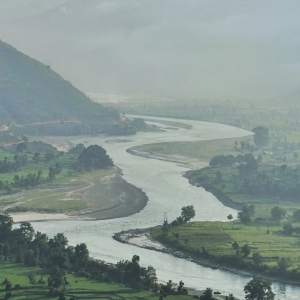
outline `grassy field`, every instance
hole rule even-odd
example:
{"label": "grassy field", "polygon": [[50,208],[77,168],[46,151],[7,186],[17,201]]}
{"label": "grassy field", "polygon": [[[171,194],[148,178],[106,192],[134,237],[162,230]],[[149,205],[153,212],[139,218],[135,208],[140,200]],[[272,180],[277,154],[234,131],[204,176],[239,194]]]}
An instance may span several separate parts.
{"label": "grassy field", "polygon": [[[85,299],[90,300],[94,299],[121,300],[156,300],[160,297],[156,293],[149,291],[137,291],[118,284],[109,284],[92,281],[82,277],[78,277],[68,273],[66,276],[69,284],[65,286],[65,296],[68,300],[71,297],[76,297],[76,299]],[[37,284],[39,283],[31,284],[29,282],[28,275],[35,274],[36,282],[41,278],[47,282],[48,274],[41,269],[37,268],[27,268],[19,264],[16,264],[0,261],[0,284],[7,278],[12,284],[12,299],[20,300],[31,299],[53,299],[57,300],[58,296],[51,297],[48,290],[47,283],[43,284]],[[188,296],[168,296],[168,299],[174,300],[178,299],[187,300],[192,298]],[[0,285],[0,299],[4,299],[6,293],[4,290],[6,285]],[[22,286],[18,289],[14,288],[16,284],[20,284]]]}
{"label": "grassy field", "polygon": [[[215,222],[194,222],[185,224],[181,226],[171,228],[167,238],[161,238],[162,233],[161,229],[151,230],[152,237],[175,247],[193,254],[202,251],[203,246],[213,260],[222,256],[234,256],[235,252],[231,244],[236,241],[241,247],[248,243],[251,251],[250,255],[244,260],[247,262],[252,262],[252,254],[258,252],[262,257],[262,263],[270,267],[276,267],[279,259],[283,257],[289,260],[289,269],[300,269],[300,261],[299,248],[300,242],[299,237],[295,235],[289,236],[283,235],[279,226],[245,226],[238,221],[229,223]],[[177,233],[179,237],[177,241]]]}
{"label": "grassy field", "polygon": [[104,190],[101,182],[107,178],[120,173],[119,169],[115,167],[111,168],[91,171],[90,172],[75,174],[59,178],[45,186],[33,189],[12,195],[5,196],[0,202],[0,207],[10,212],[30,211],[34,211],[52,213],[58,213],[78,212],[87,209],[92,209],[96,206],[100,206],[103,208],[108,208],[113,205],[112,200]]}
{"label": "grassy field", "polygon": [[[68,171],[71,167],[71,165],[75,161],[66,155],[64,156],[56,157],[50,162],[41,161],[37,163],[32,163],[33,154],[29,153],[26,153],[29,163],[26,165],[22,166],[20,171],[14,171],[5,173],[0,175],[0,181],[6,182],[13,182],[14,176],[17,175],[20,177],[25,176],[30,173],[36,173],[40,170],[42,170],[42,178],[47,179],[49,167],[53,167],[56,163],[60,164],[62,168],[62,172],[55,177],[59,180],[68,176]],[[15,153],[9,153],[11,152],[0,150],[0,160],[4,160],[6,158],[13,163],[14,159]]]}
{"label": "grassy field", "polygon": [[241,152],[234,148],[236,141],[239,145],[241,141],[253,143],[253,138],[252,136],[246,137],[230,139],[214,140],[206,141],[184,142],[160,143],[152,144],[148,144],[140,146],[132,147],[131,150],[134,150],[146,152],[154,154],[171,155],[179,155],[184,156],[190,158],[195,158],[201,161],[209,162],[214,156],[219,155],[237,155]]}

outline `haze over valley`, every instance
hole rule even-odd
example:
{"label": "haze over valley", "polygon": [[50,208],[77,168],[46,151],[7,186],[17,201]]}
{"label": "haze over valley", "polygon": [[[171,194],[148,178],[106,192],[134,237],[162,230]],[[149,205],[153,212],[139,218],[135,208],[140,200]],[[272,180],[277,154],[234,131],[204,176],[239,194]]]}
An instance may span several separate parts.
{"label": "haze over valley", "polygon": [[45,1],[34,0],[20,1],[10,1],[0,0],[0,38],[28,55],[39,60],[52,68],[82,91],[129,95],[153,95],[160,96],[210,98],[265,99],[293,94],[299,91],[299,2],[294,0],[284,1],[279,0],[257,1],[195,1],[151,0],[143,1],[129,0],[103,1],[99,0]]}
{"label": "haze over valley", "polygon": [[238,1],[226,0],[0,0],[0,269],[0,299],[47,299],[72,300],[76,299],[211,300],[290,300],[299,298],[300,269],[299,250],[300,218],[300,98],[299,72],[300,53],[299,24],[300,3],[295,0]]}

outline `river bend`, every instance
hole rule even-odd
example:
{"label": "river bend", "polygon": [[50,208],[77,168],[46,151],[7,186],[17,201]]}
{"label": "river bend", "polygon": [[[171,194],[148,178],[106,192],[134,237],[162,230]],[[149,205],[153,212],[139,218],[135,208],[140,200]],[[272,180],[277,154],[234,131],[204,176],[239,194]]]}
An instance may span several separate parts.
{"label": "river bend", "polygon": [[[233,293],[236,297],[243,298],[243,287],[252,278],[245,276],[237,275],[227,272],[203,267],[184,259],[177,258],[167,254],[140,248],[130,245],[120,243],[112,239],[112,235],[117,232],[130,229],[151,227],[162,223],[165,212],[169,220],[172,220],[180,214],[182,206],[193,205],[196,211],[196,216],[194,220],[200,221],[209,220],[227,221],[227,214],[237,215],[236,210],[226,207],[211,194],[201,188],[197,188],[189,184],[187,180],[181,174],[189,169],[175,163],[135,156],[125,152],[129,147],[152,143],[205,140],[241,137],[251,134],[244,130],[226,125],[196,121],[158,118],[152,117],[153,124],[159,120],[168,120],[185,123],[192,126],[191,130],[180,128],[176,130],[170,126],[165,125],[165,132],[138,133],[137,135],[126,137],[127,142],[121,143],[113,143],[117,139],[124,140],[124,136],[120,137],[104,137],[106,136],[71,138],[55,138],[55,144],[62,144],[69,140],[72,144],[83,143],[87,146],[91,144],[97,144],[104,147],[116,165],[123,170],[123,178],[130,183],[143,190],[149,198],[148,204],[141,212],[128,217],[118,219],[94,221],[59,221],[37,222],[32,223],[35,229],[46,233],[51,237],[58,232],[63,232],[71,244],[86,243],[90,251],[91,256],[113,263],[126,259],[130,260],[135,253],[140,256],[142,265],[151,265],[156,269],[158,278],[175,282],[184,281],[186,286],[201,290],[210,287],[229,293]],[[299,299],[300,289],[289,285],[274,283],[273,290],[277,294],[276,299]]]}

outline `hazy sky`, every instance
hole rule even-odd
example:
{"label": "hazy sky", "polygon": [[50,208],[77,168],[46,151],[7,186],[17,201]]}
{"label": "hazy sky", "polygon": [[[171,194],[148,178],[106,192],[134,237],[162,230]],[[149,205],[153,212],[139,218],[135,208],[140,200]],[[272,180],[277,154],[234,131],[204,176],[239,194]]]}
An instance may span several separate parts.
{"label": "hazy sky", "polygon": [[121,94],[150,94],[155,95],[205,97],[267,98],[300,90],[300,1],[296,0],[166,0],[68,0],[0,0],[0,38],[25,53],[49,65],[76,86],[85,91]]}

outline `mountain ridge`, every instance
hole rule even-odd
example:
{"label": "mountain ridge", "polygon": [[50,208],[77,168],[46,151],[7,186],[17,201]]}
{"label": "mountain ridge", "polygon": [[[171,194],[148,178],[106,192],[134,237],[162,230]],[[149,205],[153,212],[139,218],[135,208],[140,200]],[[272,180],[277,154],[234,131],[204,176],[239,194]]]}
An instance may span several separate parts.
{"label": "mountain ridge", "polygon": [[114,109],[105,107],[98,103],[94,102],[70,83],[64,79],[50,68],[22,53],[11,46],[0,40],[0,119],[3,123],[8,122],[19,125],[30,124],[41,122],[62,121],[76,121],[84,123],[92,123],[97,124],[101,127],[119,123],[120,119],[119,113]]}

